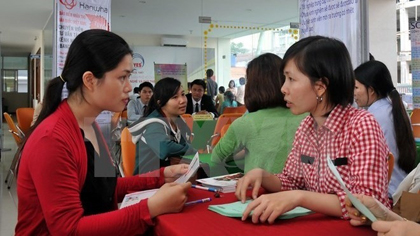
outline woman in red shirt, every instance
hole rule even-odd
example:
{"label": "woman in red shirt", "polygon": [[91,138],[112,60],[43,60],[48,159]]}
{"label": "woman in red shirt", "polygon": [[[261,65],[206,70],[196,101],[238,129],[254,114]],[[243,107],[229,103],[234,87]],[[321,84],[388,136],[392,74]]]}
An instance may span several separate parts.
{"label": "woman in red shirt", "polygon": [[[18,221],[15,231],[16,235],[132,235],[144,233],[153,222],[154,217],[161,214],[181,211],[186,200],[186,192],[190,187],[190,183],[182,184],[168,183],[187,171],[188,165],[179,165],[167,167],[142,175],[125,178],[118,178],[118,168],[113,162],[109,150],[95,119],[104,110],[117,112],[123,110],[129,99],[129,93],[132,89],[129,80],[133,67],[132,52],[126,42],[116,34],[103,30],[89,30],[81,33],[76,37],[70,46],[62,74],[49,82],[43,102],[43,108],[30,134],[24,142],[19,167],[19,173],[17,181],[18,207]],[[119,210],[117,205],[128,192],[161,187],[153,196],[136,204]],[[61,101],[63,86],[68,90],[68,98]]]}

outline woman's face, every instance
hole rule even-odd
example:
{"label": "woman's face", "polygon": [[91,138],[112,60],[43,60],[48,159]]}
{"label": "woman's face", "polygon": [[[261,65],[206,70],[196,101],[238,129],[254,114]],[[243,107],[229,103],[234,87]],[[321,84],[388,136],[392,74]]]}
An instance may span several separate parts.
{"label": "woman's face", "polygon": [[235,82],[234,81],[230,81],[229,84],[229,88],[233,88],[235,86]]}
{"label": "woman's face", "polygon": [[119,112],[123,110],[129,101],[129,92],[133,89],[129,81],[129,78],[133,69],[133,65],[132,56],[128,54],[121,61],[116,68],[111,71],[109,71],[104,74],[104,78],[100,79],[95,79],[97,80],[95,93],[93,97],[94,102],[100,110],[107,110],[115,112]]}
{"label": "woman's face", "polygon": [[187,105],[187,99],[185,95],[185,93],[182,86],[181,85],[177,93],[171,98],[169,100],[162,108],[162,110],[166,116],[167,117],[177,117],[183,114],[185,114]]}
{"label": "woman's face", "polygon": [[368,101],[370,100],[368,95],[369,89],[366,89],[366,86],[361,83],[357,80],[355,82],[354,97],[355,101],[359,107],[366,107],[371,105],[371,102]]}
{"label": "woman's face", "polygon": [[302,73],[297,67],[294,60],[289,60],[284,68],[285,82],[281,89],[284,95],[284,99],[287,103],[286,105],[288,106],[293,114],[301,114],[307,112],[314,114],[318,106],[317,95],[315,91],[314,85],[310,81],[309,77]]}

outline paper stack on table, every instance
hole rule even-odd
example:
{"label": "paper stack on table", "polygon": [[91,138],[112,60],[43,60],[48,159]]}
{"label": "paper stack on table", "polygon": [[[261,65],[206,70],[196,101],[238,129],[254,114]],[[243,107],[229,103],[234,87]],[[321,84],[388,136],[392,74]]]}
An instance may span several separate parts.
{"label": "paper stack on table", "polygon": [[[244,204],[240,201],[238,201],[233,203],[217,205],[211,205],[207,208],[210,210],[225,216],[232,217],[242,217],[242,215],[248,205],[252,200],[247,200]],[[305,215],[306,215],[313,212],[303,207],[297,207],[292,210],[285,213],[284,213],[277,218],[279,219],[289,219]],[[252,216],[252,211],[251,214]]]}
{"label": "paper stack on table", "polygon": [[202,179],[198,179],[197,182],[201,183],[203,186],[217,189],[224,193],[226,193],[235,192],[236,188],[237,181],[242,177],[243,177],[243,173],[234,173],[236,174],[232,174],[214,177]]}
{"label": "paper stack on table", "polygon": [[[128,194],[126,194],[121,204],[120,208],[122,208],[127,207],[140,202],[141,200],[146,199],[154,195],[159,189],[150,189],[152,190],[148,190],[136,192]],[[181,184],[182,183],[186,183],[197,171],[199,167],[199,157],[198,152],[197,152],[192,160],[189,165],[188,170],[185,174],[181,176],[176,180],[174,182]]]}

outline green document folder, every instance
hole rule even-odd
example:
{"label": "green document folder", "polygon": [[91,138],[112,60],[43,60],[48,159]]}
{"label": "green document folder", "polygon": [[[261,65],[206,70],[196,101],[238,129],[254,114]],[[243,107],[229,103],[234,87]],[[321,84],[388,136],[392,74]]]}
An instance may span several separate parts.
{"label": "green document folder", "polygon": [[[233,203],[217,205],[211,205],[207,208],[210,210],[225,216],[232,217],[242,217],[242,214],[248,205],[252,200],[248,200],[244,203],[243,203],[239,201]],[[289,219],[305,215],[312,213],[312,211],[302,207],[297,207],[292,210],[285,213],[279,216],[278,219]],[[251,214],[252,216],[252,211]]]}

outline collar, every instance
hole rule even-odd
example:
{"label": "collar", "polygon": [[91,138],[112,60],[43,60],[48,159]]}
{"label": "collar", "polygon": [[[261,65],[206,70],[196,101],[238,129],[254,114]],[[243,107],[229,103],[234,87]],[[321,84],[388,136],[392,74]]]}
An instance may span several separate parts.
{"label": "collar", "polygon": [[381,107],[382,106],[390,104],[392,104],[388,97],[387,97],[380,99],[371,104],[371,106],[367,109],[370,113],[371,112]]}
{"label": "collar", "polygon": [[195,101],[193,97],[192,99],[193,103],[194,106],[196,103],[201,104],[202,99],[198,100],[200,101]]}
{"label": "collar", "polygon": [[[334,133],[338,133],[342,129],[346,122],[344,122],[346,114],[348,113],[350,109],[354,109],[350,104],[345,107],[344,107],[340,105],[336,105],[330,113],[327,119],[323,125],[322,128],[324,128]],[[315,129],[315,121],[313,117],[309,115],[305,120],[305,122],[303,122],[303,132],[307,132],[314,131]]]}

